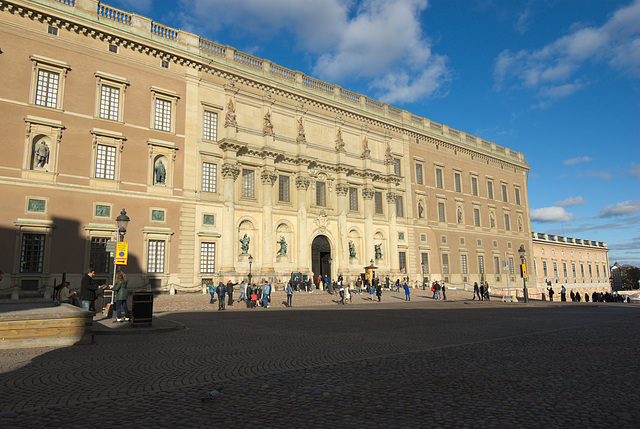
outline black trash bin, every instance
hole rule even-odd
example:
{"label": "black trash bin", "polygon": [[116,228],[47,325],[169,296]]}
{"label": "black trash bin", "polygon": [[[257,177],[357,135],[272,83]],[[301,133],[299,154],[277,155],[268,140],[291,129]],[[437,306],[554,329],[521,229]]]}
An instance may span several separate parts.
{"label": "black trash bin", "polygon": [[132,297],[132,320],[133,326],[151,326],[152,322],[153,304],[153,292],[149,291],[136,291]]}

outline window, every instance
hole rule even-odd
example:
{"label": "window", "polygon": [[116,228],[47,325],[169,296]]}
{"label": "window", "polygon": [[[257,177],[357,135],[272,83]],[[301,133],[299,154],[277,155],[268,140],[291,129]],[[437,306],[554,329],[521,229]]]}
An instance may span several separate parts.
{"label": "window", "polygon": [[567,266],[567,264],[565,263],[563,263],[563,275],[565,278],[568,277]]}
{"label": "window", "polygon": [[326,205],[326,193],[325,182],[321,182],[319,181],[317,182],[316,183],[316,205],[318,206],[325,207]]}
{"label": "window", "polygon": [[254,170],[246,169],[242,169],[242,197],[249,198],[255,198],[255,174]]}
{"label": "window", "polygon": [[358,195],[357,188],[353,187],[349,187],[349,207],[351,211],[358,211]]}
{"label": "window", "polygon": [[576,268],[575,264],[572,263],[572,272],[574,279],[576,276]]}
{"label": "window", "polygon": [[215,215],[211,214],[204,214],[203,217],[203,225],[209,225],[214,226],[215,224]]}
{"label": "window", "polygon": [[585,277],[584,264],[580,264],[581,277],[583,278]]}
{"label": "window", "polygon": [[398,217],[402,217],[404,216],[403,211],[403,197],[399,195],[397,195],[395,199],[396,205],[396,214]]}
{"label": "window", "polygon": [[459,193],[462,192],[461,187],[461,174],[456,172],[454,174],[454,179],[455,191]]}
{"label": "window", "polygon": [[600,275],[599,271],[599,267],[596,263],[595,267],[596,269],[596,277],[598,277],[599,279]]}
{"label": "window", "polygon": [[607,270],[605,265],[603,263],[602,267],[603,265],[603,277],[606,277],[607,275]]}
{"label": "window", "polygon": [[162,68],[168,69],[169,67],[169,62],[165,60],[162,60],[161,65]]}
{"label": "window", "polygon": [[441,242],[442,244],[446,244],[447,242],[447,237],[443,235],[442,237],[441,235]]}
{"label": "window", "polygon": [[589,276],[590,278],[593,277],[592,272],[592,267],[589,263],[588,268]]}
{"label": "window", "polygon": [[147,273],[164,273],[165,240],[149,240],[148,245],[148,258]]}
{"label": "window", "polygon": [[47,200],[44,199],[28,198],[27,205],[27,212],[34,213],[46,213],[46,206]]}
{"label": "window", "polygon": [[509,272],[510,274],[514,274],[514,261],[512,257],[510,257],[509,260]]}
{"label": "window", "polygon": [[114,180],[115,178],[116,156],[116,147],[98,144],[96,154],[96,160],[95,177],[103,179]]}
{"label": "window", "polygon": [[202,169],[202,191],[207,192],[216,192],[217,164],[209,163],[204,161]]}
{"label": "window", "polygon": [[438,202],[438,221],[440,222],[444,222],[446,221],[445,214],[445,204],[442,202]]}
{"label": "window", "polygon": [[506,184],[502,184],[501,189],[502,187],[502,201],[504,202],[508,202],[507,187],[507,185]]}
{"label": "window", "polygon": [[50,34],[56,36],[58,35],[58,28],[52,26],[48,26],[48,34]]}
{"label": "window", "polygon": [[378,191],[377,190],[374,194],[375,212],[377,214],[383,214],[382,192]]}
{"label": "window", "polygon": [[490,199],[494,199],[493,188],[493,183],[492,181],[488,181],[487,184],[487,188],[488,198]]}
{"label": "window", "polygon": [[407,268],[406,263],[406,252],[402,251],[400,251],[399,254],[399,268],[402,273],[406,273]]}
{"label": "window", "polygon": [[20,265],[20,273],[39,273],[43,272],[43,268],[45,248],[45,234],[27,233],[22,234],[22,241]]}
{"label": "window", "polygon": [[171,130],[171,116],[172,104],[170,100],[162,99],[159,98],[155,100],[155,111],[154,128],[158,130],[170,132]]}
{"label": "window", "polygon": [[472,191],[472,195],[474,196],[478,196],[478,182],[476,177],[471,177]]}
{"label": "window", "polygon": [[474,208],[474,224],[476,227],[480,227],[480,211],[478,208]]}
{"label": "window", "polygon": [[465,243],[465,239],[464,237],[460,237],[460,240],[459,241],[461,245],[464,245]]}
{"label": "window", "polygon": [[543,274],[546,278],[548,275],[548,269],[547,262],[545,261],[543,261]]}
{"label": "window", "polygon": [[442,169],[438,168],[435,169],[436,177],[436,187],[440,189],[443,189],[443,174]]}
{"label": "window", "polygon": [[480,275],[485,273],[484,268],[484,256],[482,255],[478,255],[478,267]]}
{"label": "window", "polygon": [[215,243],[211,242],[201,242],[200,261],[200,273],[215,273]]}
{"label": "window", "polygon": [[393,158],[393,160],[394,174],[397,176],[401,176],[401,160],[398,158]]}
{"label": "window", "polygon": [[106,249],[107,244],[111,239],[107,237],[91,237],[90,257],[89,266],[95,269],[96,273],[102,274],[110,272],[111,265],[110,262],[110,253]]}
{"label": "window", "polygon": [[428,253],[421,253],[421,266],[423,274],[428,274],[429,272]]}
{"label": "window", "polygon": [[424,184],[423,175],[423,167],[421,163],[416,163],[416,183],[422,185]]}
{"label": "window", "polygon": [[510,221],[509,214],[504,214],[505,226],[505,230],[510,231]]}
{"label": "window", "polygon": [[499,274],[500,272],[500,262],[499,257],[495,256],[494,257],[494,270],[495,274]]}
{"label": "window", "polygon": [[468,274],[467,255],[461,255],[461,273],[464,274]]}
{"label": "window", "polygon": [[557,264],[558,263],[554,262],[551,264],[553,265],[553,269],[554,277],[558,277],[558,269]]}
{"label": "window", "polygon": [[443,274],[449,274],[449,261],[448,254],[442,254],[442,270]]}
{"label": "window", "polygon": [[118,114],[119,108],[120,90],[119,88],[107,85],[101,85],[100,96],[99,117],[105,119],[116,121],[120,119]]}
{"label": "window", "polygon": [[53,108],[57,107],[58,86],[59,78],[59,73],[52,72],[47,70],[39,70],[38,73],[35,102],[36,106],[37,105]]}
{"label": "window", "polygon": [[70,68],[66,63],[48,58],[32,55],[30,58],[32,62],[32,83],[31,88],[33,88],[30,99],[30,102],[36,105],[51,108],[58,109],[62,109],[62,95],[64,91],[64,85],[66,74]]}
{"label": "window", "polygon": [[108,50],[109,48],[109,52],[116,53],[117,53],[118,49],[116,45],[110,44]]}
{"label": "window", "polygon": [[519,188],[515,188],[515,201],[517,205],[519,205],[521,204],[520,199],[520,190]]}
{"label": "window", "polygon": [[203,139],[211,141],[217,141],[217,120],[218,116],[216,112],[209,111],[205,109],[203,117]]}
{"label": "window", "polygon": [[290,202],[290,177],[285,175],[280,175],[278,183],[278,197],[279,201],[284,202]]}

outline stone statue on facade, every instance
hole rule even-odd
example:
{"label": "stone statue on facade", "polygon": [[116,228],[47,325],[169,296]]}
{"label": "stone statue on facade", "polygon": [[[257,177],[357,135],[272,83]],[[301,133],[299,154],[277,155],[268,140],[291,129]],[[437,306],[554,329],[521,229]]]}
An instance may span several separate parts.
{"label": "stone statue on facade", "polygon": [[154,168],[155,183],[158,184],[165,184],[166,178],[166,170],[162,160],[158,160]]}
{"label": "stone statue on facade", "polygon": [[280,246],[280,248],[278,251],[277,256],[286,256],[287,254],[287,250],[288,246],[287,244],[284,236],[281,236],[280,240],[277,242]]}
{"label": "stone statue on facade", "polygon": [[356,249],[355,245],[353,241],[349,241],[349,254],[350,258],[356,258]]}
{"label": "stone statue on facade", "polygon": [[459,206],[457,212],[457,223],[460,224],[462,223],[462,210]]}
{"label": "stone statue on facade", "polygon": [[48,146],[45,141],[41,141],[34,147],[35,162],[35,166],[39,168],[44,168],[47,163],[49,162],[49,158],[50,150]]}
{"label": "stone statue on facade", "polygon": [[305,130],[304,129],[302,117],[301,116],[298,120],[298,135],[296,140],[298,143],[305,142],[306,140]]}
{"label": "stone statue on facade", "polygon": [[343,140],[341,129],[338,129],[338,130],[335,143],[335,150],[338,152],[344,152],[345,150],[345,144]]}
{"label": "stone statue on facade", "polygon": [[242,239],[240,239],[241,245],[241,254],[244,255],[248,254],[249,249],[250,237],[245,233]]}
{"label": "stone statue on facade", "polygon": [[227,111],[225,117],[225,127],[236,127],[237,125],[235,110],[234,105],[232,100],[230,99],[227,107]]}
{"label": "stone statue on facade", "polygon": [[393,160],[391,152],[391,148],[389,143],[388,142],[386,147],[385,154],[385,158],[384,160],[385,164],[390,164],[394,161]]}
{"label": "stone statue on facade", "polygon": [[370,156],[371,150],[369,149],[367,137],[365,136],[363,141],[362,144],[362,157],[365,158],[370,158]]}
{"label": "stone statue on facade", "polygon": [[490,216],[490,226],[491,228],[495,228],[495,219],[492,213]]}
{"label": "stone statue on facade", "polygon": [[421,200],[418,204],[418,215],[419,219],[425,218],[424,217],[424,207],[422,202]]}
{"label": "stone statue on facade", "polygon": [[267,135],[273,135],[274,131],[273,126],[271,122],[271,116],[269,111],[268,110],[263,119],[264,119],[263,130],[263,134]]}
{"label": "stone statue on facade", "polygon": [[381,248],[382,244],[380,243],[381,244],[376,244],[374,245],[375,251],[375,259],[378,260],[382,259],[382,252]]}

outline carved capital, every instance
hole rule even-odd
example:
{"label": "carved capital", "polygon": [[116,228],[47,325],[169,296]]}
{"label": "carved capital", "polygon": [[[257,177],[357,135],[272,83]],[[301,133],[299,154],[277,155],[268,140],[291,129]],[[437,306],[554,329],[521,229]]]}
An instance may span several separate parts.
{"label": "carved capital", "polygon": [[239,167],[235,164],[229,163],[224,163],[222,166],[221,173],[223,178],[232,178],[234,182],[235,181],[239,175],[240,171]]}
{"label": "carved capital", "polygon": [[310,179],[307,177],[301,176],[297,176],[295,180],[295,184],[297,189],[302,190],[307,190],[310,184]]}
{"label": "carved capital", "polygon": [[273,186],[277,179],[277,175],[275,172],[267,170],[263,170],[261,173],[261,180],[263,185],[269,185]]}
{"label": "carved capital", "polygon": [[347,184],[339,183],[336,186],[336,192],[338,196],[343,196],[347,195],[349,188],[349,187]]}
{"label": "carved capital", "polygon": [[371,199],[374,197],[375,193],[374,189],[372,188],[363,188],[362,193],[363,198],[366,199]]}
{"label": "carved capital", "polygon": [[396,200],[396,194],[392,192],[387,192],[386,196],[387,202],[391,204],[395,204]]}

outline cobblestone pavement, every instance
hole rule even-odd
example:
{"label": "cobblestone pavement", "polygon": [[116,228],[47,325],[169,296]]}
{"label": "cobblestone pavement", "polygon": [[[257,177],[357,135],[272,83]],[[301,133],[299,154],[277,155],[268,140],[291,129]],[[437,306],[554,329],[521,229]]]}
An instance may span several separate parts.
{"label": "cobblestone pavement", "polygon": [[[387,302],[340,306],[322,301],[299,310],[278,307],[252,310],[210,311],[207,296],[159,297],[154,304],[158,315],[186,326],[185,330],[139,335],[97,335],[92,346],[0,351],[0,426],[5,427],[319,427],[510,427],[637,427],[640,414],[640,388],[637,382],[640,365],[637,354],[640,337],[640,306],[615,304],[585,305],[564,304],[530,305],[457,301],[443,302],[415,298],[408,304],[387,294]],[[205,404],[199,399],[222,384],[223,396]],[[191,311],[180,311],[180,305],[188,306]]]}

